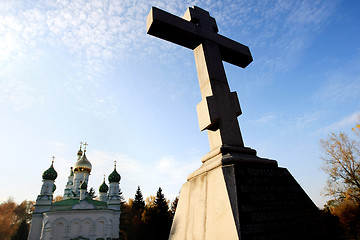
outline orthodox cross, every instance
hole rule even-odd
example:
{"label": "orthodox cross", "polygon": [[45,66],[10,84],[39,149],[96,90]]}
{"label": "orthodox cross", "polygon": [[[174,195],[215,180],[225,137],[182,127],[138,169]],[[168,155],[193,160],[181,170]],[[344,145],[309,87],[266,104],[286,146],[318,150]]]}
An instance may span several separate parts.
{"label": "orthodox cross", "polygon": [[215,19],[206,11],[195,6],[188,9],[182,18],[176,16],[154,7],[153,6],[147,18],[147,33],[160,38],[193,50],[197,69],[202,100],[197,106],[197,109],[200,131],[207,130],[210,144],[210,149],[214,150],[224,145],[228,145],[244,147],[243,140],[237,118],[241,113],[240,106],[236,92],[231,92],[227,80],[222,60],[243,68],[252,62],[252,57],[248,47],[223,36],[217,33],[218,29]]}
{"label": "orthodox cross", "polygon": [[83,142],[81,140],[80,145],[80,150],[82,148]]}
{"label": "orthodox cross", "polygon": [[86,152],[86,148],[88,144],[87,143],[86,141],[84,144],[83,142],[84,148],[84,152]]}
{"label": "orthodox cross", "polygon": [[55,157],[53,155],[52,157],[52,163],[54,163],[54,161]]}

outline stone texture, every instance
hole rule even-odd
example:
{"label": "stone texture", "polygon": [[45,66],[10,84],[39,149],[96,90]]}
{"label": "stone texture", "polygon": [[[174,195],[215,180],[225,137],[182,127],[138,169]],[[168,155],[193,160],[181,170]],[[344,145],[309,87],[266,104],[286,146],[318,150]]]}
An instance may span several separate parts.
{"label": "stone texture", "polygon": [[234,153],[230,154],[219,153],[207,161],[196,171],[188,177],[188,181],[184,184],[180,194],[179,204],[175,216],[169,239],[185,239],[189,240],[202,239],[235,239],[250,240],[261,239],[265,240],[286,239],[324,239],[325,234],[320,213],[315,205],[292,176],[287,169],[278,167],[276,161],[259,158],[253,155],[239,154]]}
{"label": "stone texture", "polygon": [[206,234],[205,239],[215,239],[213,240],[222,239],[236,239],[237,233],[235,223],[233,220],[233,216],[231,206],[227,192],[225,183],[221,169],[221,167],[219,167],[205,174],[208,176],[207,193],[206,212],[207,212],[206,219],[207,217],[206,226]]}
{"label": "stone texture", "polygon": [[178,206],[173,223],[169,239],[183,240],[184,239],[192,240],[199,239],[236,239],[237,235],[236,227],[233,218],[231,206],[227,194],[226,186],[220,165],[211,171],[198,175],[183,185],[180,195]]}
{"label": "stone texture", "polygon": [[315,205],[288,171],[284,168],[261,166],[242,166],[238,164],[233,164],[226,166],[222,166],[226,183],[229,183],[228,192],[234,194],[229,198],[235,198],[231,201],[234,209],[238,213],[239,223],[239,239],[254,239],[320,239],[324,238],[324,233],[322,227],[322,222],[320,213]]}

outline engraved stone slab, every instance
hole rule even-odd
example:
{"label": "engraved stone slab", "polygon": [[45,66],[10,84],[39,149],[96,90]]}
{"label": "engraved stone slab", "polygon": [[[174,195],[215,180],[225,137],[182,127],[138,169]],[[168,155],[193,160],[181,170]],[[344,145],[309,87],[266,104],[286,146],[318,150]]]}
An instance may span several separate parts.
{"label": "engraved stone slab", "polygon": [[240,230],[239,239],[245,240],[276,239],[321,239],[323,236],[321,217],[320,213],[315,205],[292,176],[286,168],[272,168],[261,166],[255,167],[243,166],[235,164],[223,167],[224,176],[227,186],[229,192],[236,189],[236,194],[228,194],[231,202],[234,215],[235,221],[239,223],[238,230]]}

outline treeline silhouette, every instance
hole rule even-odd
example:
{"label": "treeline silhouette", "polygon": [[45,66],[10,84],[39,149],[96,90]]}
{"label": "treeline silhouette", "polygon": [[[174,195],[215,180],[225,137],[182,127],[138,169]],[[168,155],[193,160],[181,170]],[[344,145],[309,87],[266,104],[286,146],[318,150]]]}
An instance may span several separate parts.
{"label": "treeline silhouette", "polygon": [[160,186],[155,196],[149,196],[145,201],[139,186],[136,191],[134,199],[129,199],[129,203],[122,203],[122,211],[120,219],[120,239],[129,240],[151,239],[166,240],[168,239],[173,218],[177,206],[178,198],[177,198],[170,204],[169,200],[166,199]]}

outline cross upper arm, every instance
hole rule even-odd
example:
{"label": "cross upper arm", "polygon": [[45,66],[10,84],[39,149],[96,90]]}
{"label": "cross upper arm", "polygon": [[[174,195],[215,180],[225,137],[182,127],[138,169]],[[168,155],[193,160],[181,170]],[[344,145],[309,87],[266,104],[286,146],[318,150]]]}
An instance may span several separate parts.
{"label": "cross upper arm", "polygon": [[[194,49],[201,44],[204,39],[207,39],[217,43],[220,51],[222,60],[240,67],[244,68],[253,61],[249,48],[246,46],[216,33],[218,31],[210,32],[206,29],[204,30],[201,26],[189,21],[179,17],[154,7],[153,6],[147,18],[147,33],[160,38],[194,50]],[[187,16],[187,18],[191,18],[191,16]]]}
{"label": "cross upper arm", "polygon": [[157,8],[152,7],[150,12],[147,18],[147,33],[160,38],[174,43],[188,48],[193,49],[201,43],[201,39],[196,34],[196,24],[192,23],[174,15]]}

